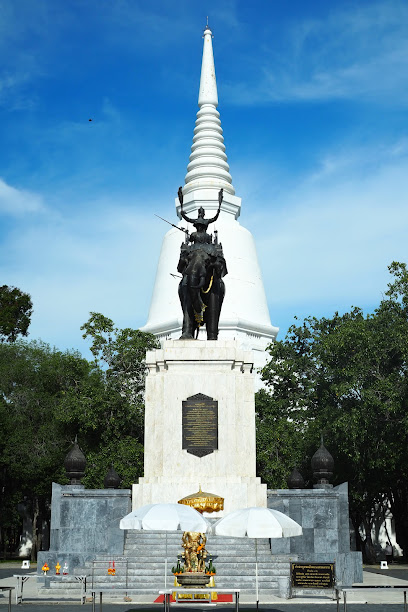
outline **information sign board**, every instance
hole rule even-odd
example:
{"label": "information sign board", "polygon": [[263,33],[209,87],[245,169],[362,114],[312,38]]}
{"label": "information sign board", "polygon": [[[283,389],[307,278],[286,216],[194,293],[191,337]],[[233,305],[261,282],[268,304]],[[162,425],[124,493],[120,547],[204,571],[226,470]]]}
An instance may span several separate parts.
{"label": "information sign board", "polygon": [[291,563],[291,582],[292,588],[298,588],[305,589],[309,588],[316,589],[330,589],[334,588],[335,582],[335,563]]}

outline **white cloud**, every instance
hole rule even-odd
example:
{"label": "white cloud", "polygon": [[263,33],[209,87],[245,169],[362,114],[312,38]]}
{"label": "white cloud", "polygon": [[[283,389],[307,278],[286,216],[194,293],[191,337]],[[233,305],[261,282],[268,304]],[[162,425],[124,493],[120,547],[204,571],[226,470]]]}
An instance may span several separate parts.
{"label": "white cloud", "polygon": [[272,310],[290,308],[293,313],[309,305],[311,314],[318,314],[325,305],[335,305],[333,309],[355,305],[370,308],[378,304],[388,281],[387,267],[393,260],[407,261],[406,237],[408,232],[408,157],[404,143],[397,143],[390,148],[375,152],[361,149],[336,157],[332,155],[329,163],[322,161],[322,170],[313,173],[280,199],[268,213],[264,211],[251,219],[251,224],[257,228],[256,235],[259,257],[262,265],[266,290]]}
{"label": "white cloud", "polygon": [[408,66],[406,60],[408,52],[408,5],[400,0],[387,0],[344,8],[335,3],[325,19],[318,20],[294,21],[282,35],[286,42],[281,45],[277,44],[275,37],[271,37],[273,44],[265,43],[262,56],[267,57],[267,63],[260,66],[257,72],[257,78],[252,87],[248,87],[248,74],[245,74],[245,82],[226,86],[225,91],[231,103],[249,104],[270,101],[299,101],[342,99],[373,99],[378,102],[407,105],[408,99]]}
{"label": "white cloud", "polygon": [[0,249],[0,274],[4,283],[16,286],[30,293],[34,304],[34,312],[30,329],[30,337],[42,339],[61,348],[79,347],[85,353],[87,344],[81,339],[80,326],[87,320],[90,311],[98,311],[113,319],[119,327],[140,327],[146,322],[163,229],[155,220],[150,210],[162,210],[160,202],[150,202],[143,213],[139,211],[128,201],[109,203],[105,200],[85,201],[79,206],[62,213],[53,213],[43,217],[40,222],[20,222],[6,238]]}
{"label": "white cloud", "polygon": [[54,58],[55,54],[50,50],[52,43],[58,35],[63,24],[67,22],[68,17],[63,5],[59,2],[59,8],[54,11],[55,7],[44,0],[39,0],[34,3],[29,0],[2,0],[0,14],[0,104],[8,111],[31,109],[37,102],[37,94],[28,88],[33,82],[46,74],[49,62]]}
{"label": "white cloud", "polygon": [[25,213],[33,213],[44,212],[45,209],[43,199],[40,195],[24,190],[18,189],[7,184],[4,180],[0,178],[0,214],[15,215],[21,215]]}
{"label": "white cloud", "polygon": [[[0,248],[0,270],[3,281],[20,287],[33,295],[34,311],[31,333],[62,347],[80,345],[80,325],[87,319],[89,310],[100,310],[120,325],[139,326],[145,324],[165,224],[153,218],[153,211],[174,221],[173,196],[162,192],[185,172],[196,110],[191,109],[186,132],[183,121],[166,103],[167,89],[153,126],[142,105],[132,104],[132,114],[108,88],[93,103],[93,123],[74,114],[36,125],[28,112],[23,119],[22,165],[10,169],[21,183],[41,185],[42,195],[0,181],[0,213],[8,215]],[[253,150],[265,157],[257,161],[242,145],[231,169],[237,194],[243,198],[241,224],[253,228],[273,321],[277,325],[284,325],[274,311],[309,307],[312,314],[323,304],[374,304],[387,283],[386,265],[393,259],[406,260],[408,141],[401,138],[391,144],[357,149],[350,141],[362,137],[344,121],[340,137],[345,143],[326,152],[308,175],[298,179],[299,162],[295,154],[283,171],[270,160],[294,145],[277,134],[274,144],[260,142]],[[273,26],[281,29],[281,41],[271,35],[269,20],[239,24],[235,2],[230,0],[209,11],[209,22],[216,34],[216,61],[221,65],[235,66],[244,84],[229,88],[230,102],[251,103],[279,100],[371,99],[406,104],[408,88],[408,6],[399,0],[363,3],[345,8],[341,3],[327,3],[327,18],[300,21],[296,13]],[[16,103],[31,79],[43,77],[57,65],[61,75],[70,64],[68,50],[78,28],[83,35],[87,27],[71,6],[58,15],[53,2],[41,1],[40,19],[31,23],[30,0],[17,0],[17,6],[29,8],[28,13],[13,8],[14,0],[4,0],[10,17],[0,24],[0,52],[14,59],[3,74],[3,95]],[[163,46],[172,43],[173,54],[159,61],[168,80],[191,78],[198,83],[201,42],[197,40],[197,73],[177,67],[179,47],[197,39],[197,16],[185,0],[175,18],[169,7],[157,18],[158,7],[137,7],[129,0],[102,4],[97,15],[96,55],[99,41],[108,41],[107,52],[130,47],[135,59],[140,46],[147,63],[155,52],[162,58]],[[260,52],[245,37],[236,42],[237,27],[248,32],[256,25]],[[301,173],[312,164],[321,141],[318,134],[308,145],[308,157]],[[228,26],[218,38],[217,21],[228,23],[236,43],[228,45]],[[27,151],[39,152],[33,164]],[[222,80],[224,103],[228,89]],[[132,193],[132,201],[123,197],[124,192]],[[34,175],[23,175],[31,167]]]}
{"label": "white cloud", "polygon": [[[265,205],[265,194],[272,192],[263,175],[262,189],[249,175],[245,180],[254,187],[245,189],[241,223],[252,230],[255,238],[273,324],[286,328],[293,314],[331,315],[335,309],[348,308],[353,304],[368,308],[377,305],[388,281],[387,266],[392,260],[407,261],[406,237],[408,230],[408,145],[402,140],[385,147],[352,149],[326,154],[318,167],[292,188],[274,193],[274,202]],[[170,199],[160,192],[148,202],[137,193],[131,199],[85,199],[74,206],[60,206],[60,213],[39,195],[33,195],[6,185],[3,181],[0,185],[9,195],[8,204],[13,198],[20,202],[20,210],[31,210],[39,202],[47,214],[16,217],[16,224],[10,233],[5,235],[0,251],[0,272],[3,282],[19,287],[33,295],[34,311],[30,333],[61,348],[78,347],[85,353],[87,345],[81,338],[80,326],[87,320],[89,311],[99,311],[112,318],[119,327],[139,327],[146,323],[161,242],[167,227],[153,216],[153,211],[168,217]],[[276,181],[276,173],[269,172],[269,180]],[[143,199],[143,209],[137,204]]]}

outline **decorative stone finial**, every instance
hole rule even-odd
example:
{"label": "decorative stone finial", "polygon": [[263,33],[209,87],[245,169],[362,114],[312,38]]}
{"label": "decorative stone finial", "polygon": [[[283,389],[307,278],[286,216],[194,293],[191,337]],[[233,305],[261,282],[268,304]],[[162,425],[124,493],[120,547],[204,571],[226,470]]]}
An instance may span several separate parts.
{"label": "decorative stone finial", "polygon": [[76,435],[75,441],[73,446],[67,454],[64,461],[64,466],[66,471],[66,475],[70,480],[70,485],[81,484],[81,480],[84,476],[86,464],[86,459],[83,453],[79,447]]}
{"label": "decorative stone finial", "polygon": [[298,468],[294,468],[287,480],[287,484],[289,489],[301,489],[305,488],[305,482],[301,474],[297,469]]}
{"label": "decorative stone finial", "polygon": [[119,488],[121,481],[121,479],[115,470],[113,464],[109,469],[106,476],[104,480],[104,488],[109,489],[114,489]]}
{"label": "decorative stone finial", "polygon": [[332,488],[333,485],[329,482],[332,475],[333,475],[334,463],[333,457],[325,447],[323,441],[323,435],[321,435],[321,445],[320,447],[313,456],[311,460],[311,464],[313,472],[313,476],[317,481],[313,488]]}

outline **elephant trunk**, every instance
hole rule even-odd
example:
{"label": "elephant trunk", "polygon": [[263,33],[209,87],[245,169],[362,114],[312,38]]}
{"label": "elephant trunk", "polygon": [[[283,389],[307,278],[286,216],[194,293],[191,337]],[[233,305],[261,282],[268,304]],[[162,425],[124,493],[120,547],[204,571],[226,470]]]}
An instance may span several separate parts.
{"label": "elephant trunk", "polygon": [[205,284],[205,271],[201,269],[199,274],[193,274],[190,276],[189,283],[190,289],[201,289]]}
{"label": "elephant trunk", "polygon": [[204,274],[202,277],[201,275],[198,284],[196,285],[191,284],[190,286],[192,289],[196,289],[198,290],[204,287],[205,282],[206,278]]}

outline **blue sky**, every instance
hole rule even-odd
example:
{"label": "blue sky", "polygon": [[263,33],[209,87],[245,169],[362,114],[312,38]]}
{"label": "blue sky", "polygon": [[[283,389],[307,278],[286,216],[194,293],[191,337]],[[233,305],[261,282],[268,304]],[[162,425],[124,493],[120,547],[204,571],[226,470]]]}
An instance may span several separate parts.
{"label": "blue sky", "polygon": [[329,316],[357,304],[369,312],[377,305],[389,279],[386,266],[393,260],[407,261],[408,209],[408,4],[402,0],[319,1],[237,0],[157,0],[0,0],[0,281],[31,293],[35,308],[29,335],[61,348],[76,348],[88,355],[80,330],[90,311],[100,311],[121,327],[140,327],[146,322],[161,241],[167,228],[153,213],[176,222],[174,200],[179,185],[184,183],[196,115],[202,48],[202,34],[207,14],[212,29],[220,111],[231,175],[236,192],[243,199],[240,222],[254,233],[272,320],[284,336],[294,316]]}

